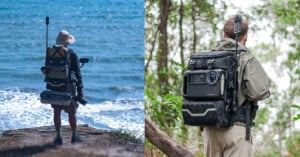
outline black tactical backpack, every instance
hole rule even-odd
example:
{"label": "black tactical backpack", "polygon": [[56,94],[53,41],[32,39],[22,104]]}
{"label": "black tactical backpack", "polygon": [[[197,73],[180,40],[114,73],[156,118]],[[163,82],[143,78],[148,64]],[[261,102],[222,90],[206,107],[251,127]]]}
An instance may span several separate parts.
{"label": "black tactical backpack", "polygon": [[223,127],[231,125],[232,112],[233,108],[232,106],[234,86],[233,79],[236,74],[235,65],[235,55],[234,57],[235,52],[229,51],[208,51],[210,52],[205,52],[191,55],[188,66],[188,71],[185,72],[184,76],[183,89],[183,93],[184,101],[182,107],[182,111],[184,123],[188,125],[204,126],[208,126],[212,125],[220,127]]}
{"label": "black tactical backpack", "polygon": [[46,58],[45,67],[45,76],[46,88],[50,90],[64,92],[68,90],[68,83],[70,75],[69,69],[70,65],[70,53],[66,47],[60,46],[53,46],[47,48]]}

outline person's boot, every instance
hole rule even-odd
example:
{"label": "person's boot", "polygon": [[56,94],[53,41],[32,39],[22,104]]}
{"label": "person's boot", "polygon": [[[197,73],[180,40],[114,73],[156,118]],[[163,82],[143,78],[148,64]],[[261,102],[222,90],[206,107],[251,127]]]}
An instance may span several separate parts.
{"label": "person's boot", "polygon": [[77,134],[77,129],[75,128],[73,129],[72,130],[72,134],[71,143],[73,144],[78,143],[82,141]]}
{"label": "person's boot", "polygon": [[79,143],[83,141],[78,137],[80,136],[72,136],[71,141],[72,144]]}
{"label": "person's boot", "polygon": [[63,139],[62,141],[61,135],[60,128],[56,128],[56,134],[57,132],[56,137],[57,138],[55,138],[53,143],[55,144],[53,145],[62,145],[63,143]]}
{"label": "person's boot", "polygon": [[55,144],[53,145],[59,145],[59,146],[63,144],[63,141],[61,137],[57,137],[55,138],[53,143]]}

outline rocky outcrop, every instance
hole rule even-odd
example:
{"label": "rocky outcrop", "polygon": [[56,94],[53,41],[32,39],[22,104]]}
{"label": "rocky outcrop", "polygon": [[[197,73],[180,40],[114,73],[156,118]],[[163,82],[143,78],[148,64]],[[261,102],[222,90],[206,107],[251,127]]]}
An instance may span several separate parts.
{"label": "rocky outcrop", "polygon": [[135,141],[133,142],[119,136],[115,137],[115,134],[108,131],[96,129],[88,126],[89,125],[78,125],[78,134],[82,142],[75,144],[71,144],[71,131],[69,126],[63,126],[61,130],[63,139],[63,146],[56,146],[52,143],[55,136],[55,131],[54,126],[48,126],[33,128],[24,129],[10,130],[3,132],[0,136],[0,156],[11,157],[25,157],[29,156],[42,157],[66,157],[70,156],[75,157],[98,157],[96,156],[105,157],[140,157],[144,156],[143,149],[144,151],[143,143]]}

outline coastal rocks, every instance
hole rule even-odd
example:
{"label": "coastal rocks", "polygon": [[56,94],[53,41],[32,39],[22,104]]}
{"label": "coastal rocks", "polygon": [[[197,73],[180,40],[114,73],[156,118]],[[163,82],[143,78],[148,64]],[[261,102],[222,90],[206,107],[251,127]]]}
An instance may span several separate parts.
{"label": "coastal rocks", "polygon": [[71,144],[71,130],[69,126],[62,126],[61,132],[63,139],[63,146],[56,146],[52,143],[55,136],[55,131],[54,126],[48,126],[33,128],[4,131],[0,136],[0,152],[1,156],[10,157],[25,157],[29,156],[42,157],[50,157],[54,156],[59,157],[66,157],[70,156],[79,157],[95,157],[99,156],[104,157],[140,157],[144,156],[143,147],[143,143],[135,141],[129,141],[125,138],[119,137],[114,137],[115,134],[112,134],[112,132],[97,129],[90,127],[87,125],[78,125],[78,134],[82,142],[75,144]]}

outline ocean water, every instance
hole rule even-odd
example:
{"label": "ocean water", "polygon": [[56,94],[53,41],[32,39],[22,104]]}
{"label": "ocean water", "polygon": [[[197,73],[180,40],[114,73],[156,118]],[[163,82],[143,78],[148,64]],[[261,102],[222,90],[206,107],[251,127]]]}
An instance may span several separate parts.
{"label": "ocean water", "polygon": [[[134,133],[138,136],[143,136],[144,130],[144,36],[144,1],[138,0],[80,0],[76,1],[69,0],[61,1],[55,0],[50,2],[37,0],[1,0],[0,5],[0,131],[11,129],[34,127],[48,125],[53,125],[53,112],[50,105],[40,103],[39,93],[45,89],[44,77],[40,71],[40,67],[44,65],[46,44],[46,30],[45,17],[50,16],[48,44],[54,46],[57,33],[63,29],[67,31],[75,37],[76,42],[69,46],[81,57],[88,57],[91,61],[81,69],[83,79],[85,99],[89,102],[86,106],[80,105],[77,112],[78,123],[90,125],[97,128],[109,130],[120,129]],[[68,125],[67,113],[62,113],[62,124]]]}

